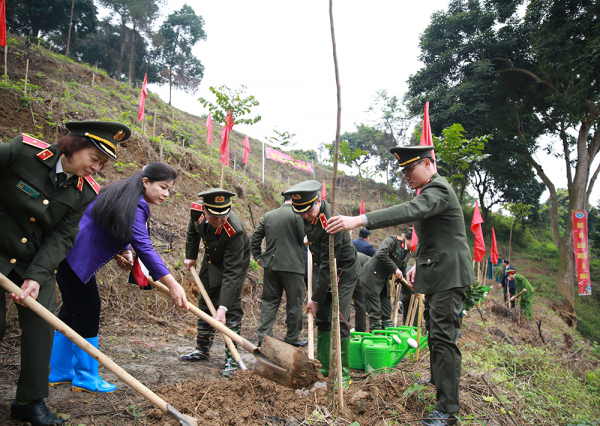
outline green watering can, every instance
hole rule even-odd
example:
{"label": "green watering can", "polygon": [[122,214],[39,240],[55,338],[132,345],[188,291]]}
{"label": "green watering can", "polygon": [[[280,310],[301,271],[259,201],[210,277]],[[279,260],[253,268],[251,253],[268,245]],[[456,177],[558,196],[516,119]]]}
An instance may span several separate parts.
{"label": "green watering can", "polygon": [[405,349],[395,349],[402,345],[402,340],[397,334],[390,337],[381,335],[363,338],[363,355],[365,370],[368,373],[379,369],[394,368],[411,348],[417,348],[417,343],[413,338],[408,338],[405,344]]}
{"label": "green watering can", "polygon": [[364,370],[365,366],[364,367],[363,351],[362,342],[364,337],[372,337],[372,333],[359,332],[351,331],[351,336],[349,348],[349,367],[353,369],[357,369]]}
{"label": "green watering can", "polygon": [[[402,327],[390,327],[385,330],[375,330],[373,335],[384,335],[392,337],[398,335],[402,343],[398,343],[399,347],[395,349],[405,350],[408,338],[413,338],[416,342],[417,332],[417,327],[400,326]],[[428,335],[422,335],[420,338],[420,350],[427,346]],[[415,348],[409,348],[410,353],[416,353],[416,345]]]}

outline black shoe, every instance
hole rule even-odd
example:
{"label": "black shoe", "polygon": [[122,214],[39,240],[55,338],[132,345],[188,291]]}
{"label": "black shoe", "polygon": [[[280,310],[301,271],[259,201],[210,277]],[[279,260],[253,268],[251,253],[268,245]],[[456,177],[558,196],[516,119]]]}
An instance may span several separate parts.
{"label": "black shoe", "polygon": [[434,410],[429,416],[421,421],[422,424],[428,426],[438,426],[455,425],[458,420],[453,414],[443,412],[438,410]]}
{"label": "black shoe", "polygon": [[301,341],[299,340],[291,344],[292,346],[297,347],[303,347],[307,346],[308,342],[309,341]]}
{"label": "black shoe", "polygon": [[57,417],[51,413],[45,404],[43,399],[37,399],[26,405],[20,405],[16,400],[11,404],[10,411],[10,416],[11,420],[20,420],[24,422],[29,422],[33,426],[61,425],[65,423],[65,420]]}
{"label": "black shoe", "polygon": [[192,352],[188,354],[179,355],[180,360],[191,362],[193,362],[204,361],[209,359],[209,355],[208,351],[205,351],[197,348]]}

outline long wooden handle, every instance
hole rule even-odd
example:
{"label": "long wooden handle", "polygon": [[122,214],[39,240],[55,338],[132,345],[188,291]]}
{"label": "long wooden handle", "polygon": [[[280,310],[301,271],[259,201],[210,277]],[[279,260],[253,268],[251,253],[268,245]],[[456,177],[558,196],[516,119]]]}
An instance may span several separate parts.
{"label": "long wooden handle", "polygon": [[413,315],[414,306],[415,294],[413,293],[409,302],[408,310],[407,313],[405,326],[412,326],[411,318]]}
{"label": "long wooden handle", "polygon": [[[215,308],[202,283],[194,266],[191,266],[190,270],[206,304],[208,307],[212,315],[215,316],[216,312]],[[242,370],[247,370],[247,367],[245,365],[231,339],[226,335],[222,334],[223,338],[233,357],[236,362]]]}
{"label": "long wooden handle", "polygon": [[421,295],[417,295],[418,301],[418,311],[417,332],[417,341],[419,346],[416,349],[415,357],[415,361],[418,362],[419,358],[420,343],[421,333],[421,324],[423,312],[423,301]]}
{"label": "long wooden handle", "polygon": [[[526,289],[524,289],[516,295],[514,297],[515,301],[514,299],[515,302],[517,298],[521,296],[522,293],[526,291]],[[507,302],[504,303],[504,305],[508,305],[511,301],[511,297],[509,297],[507,301]]]}
{"label": "long wooden handle", "polygon": [[[34,312],[53,327],[64,335],[113,373],[148,400],[159,409],[165,413],[172,413],[174,409],[162,399],[124,370],[118,365],[92,345],[34,299],[28,296],[22,302],[25,306]],[[12,293],[18,296],[22,294],[22,289],[0,273],[0,284],[7,292]],[[178,412],[179,416],[183,416]]]}
{"label": "long wooden handle", "polygon": [[[247,350],[254,353],[257,348],[256,346],[231,330],[223,324],[202,311],[191,303],[189,306],[189,311],[196,315],[223,334],[243,347]],[[169,288],[159,282],[153,282],[152,285],[166,295],[170,295]]]}
{"label": "long wooden handle", "polygon": [[[314,359],[314,327],[313,322],[314,320],[311,312],[308,312],[307,319],[308,323],[307,327],[308,339],[308,355],[309,359]],[[308,300],[310,303],[312,296],[313,264],[312,259],[312,255],[311,251],[307,249],[308,283],[307,290],[307,294]]]}
{"label": "long wooden handle", "polygon": [[400,284],[396,286],[396,292],[394,302],[394,316],[393,323],[394,327],[397,327],[398,321],[398,303],[400,295],[401,286]]}

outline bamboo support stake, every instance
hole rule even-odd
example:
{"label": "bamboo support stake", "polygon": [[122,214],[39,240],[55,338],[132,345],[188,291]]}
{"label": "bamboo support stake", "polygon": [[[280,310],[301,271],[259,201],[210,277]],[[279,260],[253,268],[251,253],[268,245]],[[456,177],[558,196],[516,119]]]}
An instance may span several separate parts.
{"label": "bamboo support stake", "polygon": [[[308,359],[314,359],[314,327],[313,322],[314,320],[311,312],[308,312],[307,316],[308,348]],[[309,250],[307,250],[307,266],[308,284],[307,291],[308,301],[310,301],[312,297],[312,279],[313,269],[312,252]]]}
{"label": "bamboo support stake", "polygon": [[152,137],[155,138],[156,119],[157,111],[155,111],[153,119],[153,126]]}
{"label": "bamboo support stake", "polygon": [[416,295],[414,292],[411,296],[411,297],[408,308],[407,317],[406,315],[407,323],[403,325],[408,326],[412,323],[411,322],[410,320],[413,312],[414,300],[416,296]]}
{"label": "bamboo support stake", "polygon": [[423,301],[421,295],[419,295],[418,298],[418,310],[417,337],[417,341],[418,345],[416,349],[415,356],[415,362],[419,362],[419,354],[421,342],[420,343],[421,333],[421,326],[423,311]]}
{"label": "bamboo support stake", "polygon": [[7,83],[8,74],[7,69],[7,57],[8,45],[8,41],[5,47],[4,45],[4,81],[6,85]]}
{"label": "bamboo support stake", "polygon": [[25,77],[24,92],[25,96],[27,94],[27,90],[28,74],[29,63],[29,59],[27,59],[26,62],[26,70]]}
{"label": "bamboo support stake", "polygon": [[398,283],[395,290],[396,290],[394,305],[394,316],[393,323],[394,327],[397,327],[398,321],[398,308],[399,298],[401,290],[401,283]]}

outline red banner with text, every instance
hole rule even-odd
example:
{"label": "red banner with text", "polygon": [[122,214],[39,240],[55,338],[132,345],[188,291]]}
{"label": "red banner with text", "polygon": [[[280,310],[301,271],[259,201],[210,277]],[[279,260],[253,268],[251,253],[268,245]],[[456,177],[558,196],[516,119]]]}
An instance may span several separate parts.
{"label": "red banner with text", "polygon": [[265,148],[265,154],[266,158],[282,163],[287,164],[293,167],[313,173],[313,164],[309,162],[299,160],[292,157],[282,152],[276,150],[267,146]]}
{"label": "red banner with text", "polygon": [[586,211],[580,210],[575,210],[573,213],[573,238],[576,263],[576,267],[578,290],[579,296],[591,295],[591,285],[589,269],[588,243],[587,215]]}

